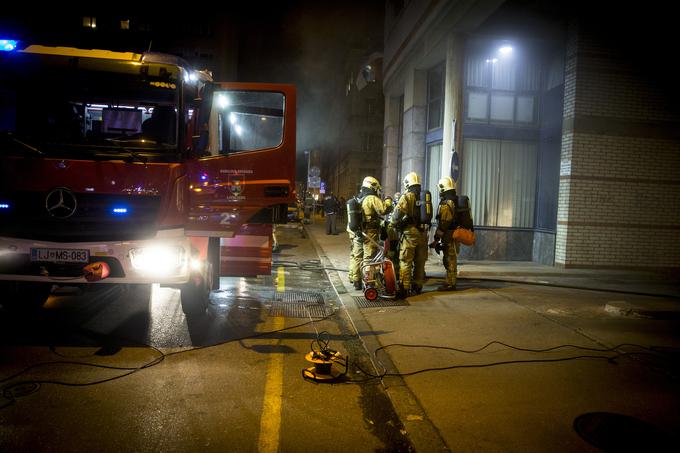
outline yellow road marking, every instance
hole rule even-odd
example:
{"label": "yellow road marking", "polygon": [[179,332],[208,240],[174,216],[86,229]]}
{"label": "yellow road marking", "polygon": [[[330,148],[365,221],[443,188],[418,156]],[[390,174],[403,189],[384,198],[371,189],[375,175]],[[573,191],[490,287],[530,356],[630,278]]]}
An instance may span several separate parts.
{"label": "yellow road marking", "polygon": [[277,270],[277,292],[284,292],[285,290],[285,273],[284,269],[281,265]]}
{"label": "yellow road marking", "polygon": [[[274,453],[278,452],[281,418],[282,395],[283,379],[283,363],[284,357],[282,353],[274,352],[270,356],[267,370],[264,397],[263,411],[261,416],[260,431],[258,445],[258,452],[263,453]],[[279,330],[283,328],[285,323],[285,318],[281,317],[273,318],[273,326],[272,330]],[[277,340],[273,345],[279,345],[282,340]]]}

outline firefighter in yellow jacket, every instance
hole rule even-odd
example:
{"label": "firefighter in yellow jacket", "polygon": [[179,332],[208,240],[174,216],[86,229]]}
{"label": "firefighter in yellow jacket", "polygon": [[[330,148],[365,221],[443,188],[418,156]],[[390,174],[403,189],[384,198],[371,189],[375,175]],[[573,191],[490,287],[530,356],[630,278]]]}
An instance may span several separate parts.
{"label": "firefighter in yellow jacket", "polygon": [[[353,214],[348,209],[348,225],[347,230],[352,241],[349,268],[349,277],[356,290],[362,290],[361,274],[362,262],[366,262],[372,258],[378,250],[378,244],[380,232],[380,224],[385,212],[385,208],[379,194],[381,187],[378,180],[368,175],[363,181],[359,194],[355,198],[360,202],[360,219],[352,219]],[[350,226],[360,222],[360,231],[353,231]]]}
{"label": "firefighter in yellow jacket", "polygon": [[456,224],[456,208],[457,198],[454,181],[449,177],[444,177],[439,180],[438,185],[440,200],[437,216],[437,229],[435,233],[434,241],[429,245],[436,250],[443,252],[443,263],[446,269],[446,283],[438,288],[439,291],[452,291],[456,289],[457,271],[457,257],[459,250],[459,245],[452,237]]}
{"label": "firefighter in yellow jacket", "polygon": [[425,280],[424,266],[427,259],[427,226],[420,222],[420,208],[416,205],[420,198],[420,179],[415,172],[408,173],[403,181],[404,191],[396,205],[392,215],[391,224],[400,232],[399,253],[399,285],[397,297],[402,298],[412,294],[420,294]]}

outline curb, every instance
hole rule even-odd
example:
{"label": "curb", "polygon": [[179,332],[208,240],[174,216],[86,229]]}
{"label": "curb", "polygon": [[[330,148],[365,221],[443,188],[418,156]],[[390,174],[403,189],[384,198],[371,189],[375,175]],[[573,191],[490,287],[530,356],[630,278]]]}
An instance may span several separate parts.
{"label": "curb", "polygon": [[[407,435],[415,450],[424,452],[437,451],[450,451],[439,431],[431,421],[415,395],[409,388],[402,377],[388,377],[380,380],[384,389],[392,404],[394,411],[406,430]],[[359,332],[370,332],[374,330],[363,316],[342,280],[337,275],[337,271],[331,270],[325,270],[327,275],[334,288],[337,296],[343,306],[351,324],[363,346],[373,366],[376,373],[381,373],[370,351],[382,346],[375,335],[360,335]],[[305,231],[324,267],[332,268],[333,264],[305,224]],[[388,355],[381,363],[388,372],[398,372]],[[340,290],[335,286],[335,282],[343,282]]]}

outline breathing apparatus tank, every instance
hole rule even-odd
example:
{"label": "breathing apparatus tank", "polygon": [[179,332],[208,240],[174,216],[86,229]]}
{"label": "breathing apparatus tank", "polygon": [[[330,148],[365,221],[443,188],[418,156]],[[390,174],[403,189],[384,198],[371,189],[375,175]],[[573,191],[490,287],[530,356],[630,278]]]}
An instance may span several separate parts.
{"label": "breathing apparatus tank", "polygon": [[473,222],[469,198],[462,195],[457,197],[456,211],[455,218],[456,225],[470,230],[474,231]]}
{"label": "breathing apparatus tank", "polygon": [[354,233],[361,231],[363,220],[363,212],[360,200],[357,199],[357,197],[350,197],[346,203],[348,219],[348,229]]}
{"label": "breathing apparatus tank", "polygon": [[431,225],[433,214],[432,196],[430,190],[421,190],[419,198],[416,202],[416,211],[419,212],[419,225]]}

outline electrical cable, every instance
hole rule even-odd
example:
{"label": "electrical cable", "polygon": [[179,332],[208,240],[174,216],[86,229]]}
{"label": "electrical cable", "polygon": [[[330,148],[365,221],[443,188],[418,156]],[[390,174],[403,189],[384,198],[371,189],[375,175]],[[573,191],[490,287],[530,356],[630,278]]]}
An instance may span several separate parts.
{"label": "electrical cable", "polygon": [[[25,380],[8,384],[2,387],[2,396],[9,401],[0,405],[0,410],[10,406],[15,403],[17,398],[34,393],[44,384],[48,384],[71,387],[83,387],[96,385],[117,380],[154,366],[164,361],[167,357],[215,347],[234,342],[263,337],[309,325],[313,320],[276,330],[263,332],[207,345],[166,353],[151,345],[142,343],[142,345],[156,351],[159,355],[138,367],[121,367],[72,361],[59,361],[43,362],[29,366],[11,375],[0,379],[0,384],[14,379],[35,368],[53,365],[73,365],[123,371],[127,372],[112,377],[86,382],[69,382],[54,380]],[[33,389],[29,393],[18,391],[26,386]],[[321,321],[331,318],[335,312],[317,320]]]}
{"label": "electrical cable", "polygon": [[[440,371],[465,368],[483,368],[510,364],[529,363],[542,363],[559,362],[583,359],[594,359],[607,360],[608,363],[617,364],[616,360],[622,357],[634,355],[650,355],[658,358],[664,356],[658,347],[650,347],[629,343],[620,344],[611,348],[593,348],[569,344],[566,344],[548,348],[536,349],[518,347],[499,341],[495,340],[479,348],[470,350],[435,345],[407,344],[396,343],[378,347],[373,353],[377,363],[385,370],[379,374],[367,372],[356,363],[353,365],[368,378],[363,380],[352,380],[347,383],[362,383],[377,379],[382,379],[386,377],[403,377],[435,371]],[[589,355],[582,355],[551,359],[534,359],[501,361],[481,364],[459,365],[426,368],[404,373],[389,373],[377,356],[378,352],[385,350],[392,347],[421,348],[445,350],[469,354],[479,353],[495,343],[517,351],[537,353],[545,353],[565,348],[571,348],[594,352],[612,352],[625,347],[636,347],[644,350],[644,352],[621,352],[613,356]]]}
{"label": "electrical cable", "polygon": [[302,270],[318,272],[322,272],[328,270],[336,271],[341,272],[349,272],[348,269],[342,269],[330,267],[324,267],[319,259],[311,259],[300,262],[286,260],[274,261],[272,264],[272,268],[277,266],[295,268]]}

